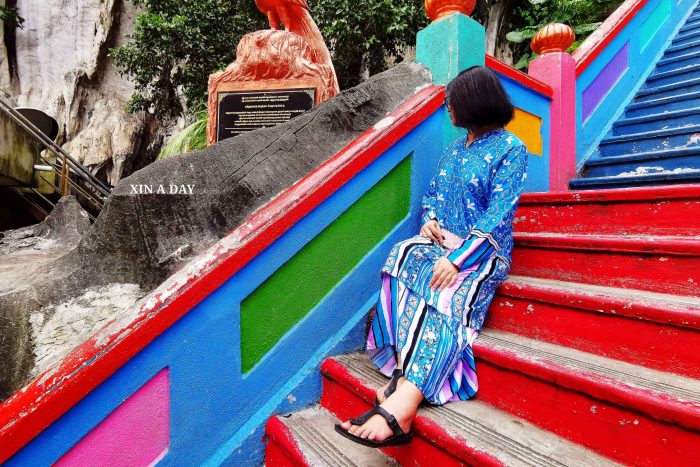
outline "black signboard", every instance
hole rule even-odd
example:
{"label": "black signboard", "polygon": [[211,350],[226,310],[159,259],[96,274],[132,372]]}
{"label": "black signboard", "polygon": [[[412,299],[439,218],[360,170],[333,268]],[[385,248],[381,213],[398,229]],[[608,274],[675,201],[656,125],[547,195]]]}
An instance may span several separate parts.
{"label": "black signboard", "polygon": [[217,93],[218,104],[217,117],[217,142],[222,140],[249,131],[260,128],[268,127],[283,123],[313,107],[315,100],[315,88],[310,88],[255,91],[225,91]]}

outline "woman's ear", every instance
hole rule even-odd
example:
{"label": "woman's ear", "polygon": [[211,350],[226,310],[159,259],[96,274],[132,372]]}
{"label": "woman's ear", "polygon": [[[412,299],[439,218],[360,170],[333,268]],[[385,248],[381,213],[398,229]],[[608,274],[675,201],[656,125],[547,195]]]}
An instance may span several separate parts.
{"label": "woman's ear", "polygon": [[457,126],[456,123],[454,114],[449,106],[447,107],[448,111],[449,115],[450,115],[451,121],[454,126]]}

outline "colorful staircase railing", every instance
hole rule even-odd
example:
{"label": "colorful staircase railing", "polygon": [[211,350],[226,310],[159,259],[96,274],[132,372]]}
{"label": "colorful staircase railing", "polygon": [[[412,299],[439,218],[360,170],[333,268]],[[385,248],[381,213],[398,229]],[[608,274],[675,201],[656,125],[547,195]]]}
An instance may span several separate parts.
{"label": "colorful staircase railing", "polygon": [[[615,114],[612,125],[603,129],[606,133],[583,164],[576,179],[571,180],[570,187],[579,189],[612,188],[698,182],[700,178],[700,111],[697,92],[700,87],[700,67],[697,62],[700,55],[700,7],[694,6],[689,13],[673,10],[670,2],[659,2],[640,28],[640,37],[633,36],[621,50],[636,50],[630,44],[637,42],[642,54],[653,45],[653,39],[660,30],[672,20],[672,38],[662,44],[660,59],[654,61],[651,73],[643,75],[642,86],[634,88],[632,100],[622,104],[622,111]],[[619,60],[611,59],[609,67]],[[594,82],[588,87],[600,86]],[[611,92],[616,85],[611,83]],[[684,17],[677,18],[682,12]]]}
{"label": "colorful staircase railing", "polygon": [[572,55],[576,63],[576,91],[577,165],[581,165],[596,149],[612,125],[657,63],[667,45],[697,2],[696,0],[626,0]]}
{"label": "colorful staircase railing", "polygon": [[[55,368],[43,374],[0,406],[0,461],[11,465],[98,462],[106,446],[138,446],[139,459],[131,458],[129,464],[243,464],[262,460],[262,427],[271,414],[288,412],[320,398],[319,366],[326,356],[361,347],[364,335],[363,320],[376,299],[378,271],[390,245],[417,232],[421,198],[440,153],[456,130],[447,124],[443,83],[470,64],[485,64],[498,73],[519,112],[509,128],[527,143],[530,157],[527,191],[562,190],[575,164],[593,145],[594,130],[603,131],[615,116],[615,102],[626,97],[618,90],[636,87],[673,29],[673,18],[681,17],[692,2],[671,3],[667,20],[652,28],[642,49],[633,34],[665,0],[628,1],[612,29],[594,46],[586,45],[571,64],[564,58],[549,64],[559,73],[538,73],[536,64],[529,76],[484,55],[477,43],[454,43],[450,53],[459,58],[448,67],[441,43],[448,37],[479,37],[484,28],[464,15],[453,15],[432,24],[418,36],[417,57],[431,56],[434,85],[420,90],[335,156],[266,205],[202,256],[170,278],[140,304],[82,344]],[[608,67],[611,60],[626,46],[628,63],[612,88],[592,107],[590,86]],[[572,66],[578,76],[573,83],[561,70]],[[571,118],[574,108],[568,105],[575,91],[577,120]],[[584,103],[589,114],[581,120]],[[118,457],[118,448],[107,453]],[[578,138],[578,151],[571,145]],[[467,36],[457,34],[467,27]]]}
{"label": "colorful staircase railing", "polygon": [[[418,92],[338,154],[277,197],[209,251],[156,289],[137,309],[108,326],[72,352],[58,367],[44,374],[2,404],[0,415],[0,462],[8,459],[8,465],[47,464],[86,458],[121,436],[130,445],[148,444],[137,463],[150,463],[162,457],[166,463],[198,463],[245,462],[262,457],[262,426],[271,413],[302,406],[318,398],[320,389],[316,374],[323,359],[330,354],[357,347],[363,331],[363,318],[376,300],[376,275],[388,246],[417,231],[420,200],[442,144],[439,112],[444,100],[444,88],[433,86]],[[153,409],[154,401],[159,401],[152,423],[134,424],[134,420]],[[169,393],[169,402],[157,396]]]}
{"label": "colorful staircase railing", "polygon": [[[158,426],[132,430],[128,443],[138,443],[138,434],[152,440],[154,433],[161,433],[163,449],[142,453],[158,457],[166,450],[169,462],[177,463],[180,456],[204,459],[217,463],[233,456],[261,457],[260,432],[270,413],[288,410],[318,398],[319,390],[312,377],[325,356],[360,345],[361,319],[376,300],[374,278],[388,245],[417,231],[420,199],[444,142],[442,137],[444,87],[435,86],[419,92],[339,154],[285,192],[223,240],[201,262],[191,265],[153,292],[128,323],[115,323],[79,347],[52,374],[45,374],[3,404],[0,417],[1,460],[34,439],[9,461],[9,465],[30,458],[54,462],[62,456],[81,456],[88,439],[92,450],[101,443],[95,432],[111,438],[121,429],[134,414],[119,415],[125,405],[137,410],[157,392],[170,392],[170,403]],[[489,57],[486,62],[500,74],[519,111],[510,128],[527,142],[532,158],[529,191],[547,190],[548,164],[549,87]],[[218,429],[203,443],[199,437],[203,433],[185,421],[193,412],[209,414],[192,421],[194,425],[209,424]],[[210,336],[204,340],[192,338],[184,354],[181,345],[189,334]],[[250,395],[255,392],[269,396],[251,403]],[[212,355],[206,365],[191,355]],[[211,318],[216,308],[227,310]],[[237,400],[246,401],[243,408],[235,406]],[[187,429],[167,431],[169,425]],[[295,403],[284,398],[293,392]],[[340,304],[355,303],[355,310]]]}
{"label": "colorful staircase railing", "polygon": [[[58,367],[42,375],[0,406],[0,459],[11,465],[80,461],[98,462],[98,455],[115,442],[144,447],[135,463],[192,463],[258,462],[262,457],[261,433],[269,415],[296,409],[320,397],[319,366],[326,356],[359,347],[363,339],[363,318],[376,300],[376,274],[391,243],[417,233],[421,198],[443,146],[444,87],[434,86],[421,90],[334,157],[277,197],[217,244],[204,257],[177,273],[142,302],[141,306],[115,321],[72,352]],[[511,130],[522,135],[531,151],[531,190],[546,189],[548,169],[549,88],[535,80],[488,57],[487,63],[498,71],[519,110]],[[146,409],[154,414],[141,420]],[[123,460],[110,453],[110,461]]]}
{"label": "colorful staircase railing", "polygon": [[550,149],[552,118],[550,111],[551,102],[553,94],[551,87],[535,78],[503,63],[492,57],[487,55],[484,64],[498,74],[516,109],[514,119],[507,125],[507,129],[517,135],[527,146],[529,155],[528,164],[528,177],[526,181],[526,191],[531,192],[550,191],[550,185],[552,161],[550,159]]}

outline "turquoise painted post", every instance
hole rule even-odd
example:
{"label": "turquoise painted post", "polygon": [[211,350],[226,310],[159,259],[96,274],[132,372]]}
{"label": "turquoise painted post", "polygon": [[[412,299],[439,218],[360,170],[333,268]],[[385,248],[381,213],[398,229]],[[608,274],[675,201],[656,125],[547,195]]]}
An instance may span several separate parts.
{"label": "turquoise painted post", "polygon": [[[483,26],[468,16],[460,13],[455,13],[435,21],[418,33],[416,47],[416,61],[427,66],[430,71],[435,84],[445,85],[462,71],[472,66],[479,65],[483,66],[485,61],[485,30]],[[451,141],[464,134],[465,130],[456,128],[452,124],[447,110],[443,107],[443,126],[444,146]]]}
{"label": "turquoise painted post", "polygon": [[416,61],[427,66],[430,70],[435,84],[446,84],[460,72],[472,66],[485,64],[485,30],[483,26],[468,16],[456,13],[434,22],[417,34]]}

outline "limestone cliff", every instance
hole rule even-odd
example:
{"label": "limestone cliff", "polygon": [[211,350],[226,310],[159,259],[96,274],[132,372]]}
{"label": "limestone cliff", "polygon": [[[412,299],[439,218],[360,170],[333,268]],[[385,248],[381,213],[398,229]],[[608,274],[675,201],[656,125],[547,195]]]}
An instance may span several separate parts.
{"label": "limestone cliff", "polygon": [[13,31],[2,31],[0,53],[0,89],[9,94],[14,105],[39,108],[58,120],[60,128],[58,141],[73,155],[108,182],[114,184],[124,175],[152,160],[155,147],[151,141],[160,142],[157,126],[146,113],[128,114],[124,108],[133,91],[133,86],[125,76],[121,77],[107,53],[109,48],[123,44],[133,29],[136,7],[129,0],[14,0],[24,21],[24,26]]}

